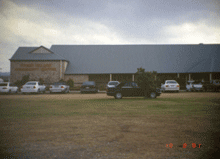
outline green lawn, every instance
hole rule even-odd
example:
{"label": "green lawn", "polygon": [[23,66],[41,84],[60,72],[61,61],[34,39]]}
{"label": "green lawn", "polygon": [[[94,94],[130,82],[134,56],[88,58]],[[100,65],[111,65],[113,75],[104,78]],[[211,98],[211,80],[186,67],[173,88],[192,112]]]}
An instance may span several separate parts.
{"label": "green lawn", "polygon": [[[76,158],[93,158],[146,158],[150,157],[155,158],[161,157],[194,158],[211,149],[209,145],[213,145],[214,139],[210,137],[210,133],[218,132],[219,118],[218,114],[220,109],[219,94],[192,93],[174,94],[167,93],[156,99],[134,98],[124,98],[120,100],[116,100],[113,98],[87,99],[37,99],[30,95],[30,98],[25,98],[21,94],[20,98],[0,98],[1,141],[2,152],[6,155],[29,157],[40,158],[43,154],[45,158],[54,158],[52,152],[56,153],[57,158],[64,158],[71,155]],[[203,145],[202,149],[194,149],[189,147],[192,142]],[[174,144],[174,148],[168,148],[164,146],[170,143]],[[183,149],[182,146],[185,141],[188,145],[187,149]]]}
{"label": "green lawn", "polygon": [[210,111],[212,107],[219,104],[211,102],[205,98],[198,99],[188,99],[187,101],[184,99],[171,99],[173,98],[161,99],[159,98],[154,100],[150,99],[138,98],[125,98],[121,100],[107,99],[73,100],[40,100],[38,101],[30,99],[15,99],[8,101],[8,99],[1,99],[1,111],[0,118],[3,119],[10,119],[8,118],[16,119],[45,117],[62,116],[92,115],[105,116],[123,116],[128,115],[135,116],[155,114],[160,115],[182,115],[192,117],[190,116],[199,115],[203,116],[210,115]]}

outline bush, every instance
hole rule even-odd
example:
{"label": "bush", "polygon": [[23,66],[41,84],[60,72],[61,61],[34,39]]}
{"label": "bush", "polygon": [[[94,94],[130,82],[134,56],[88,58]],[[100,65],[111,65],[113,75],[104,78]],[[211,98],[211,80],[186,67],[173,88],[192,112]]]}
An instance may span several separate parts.
{"label": "bush", "polygon": [[21,87],[22,85],[22,81],[21,80],[17,80],[14,84],[18,87]]}
{"label": "bush", "polygon": [[44,80],[41,78],[39,78],[39,82],[42,84],[44,84]]}
{"label": "bush", "polygon": [[21,82],[22,84],[23,85],[29,81],[29,75],[24,75],[22,78]]}
{"label": "bush", "polygon": [[59,82],[66,82],[62,79],[60,79]]}
{"label": "bush", "polygon": [[145,68],[144,70],[141,66],[141,68],[137,68],[137,71],[135,75],[135,78],[138,85],[139,86],[143,89],[144,89],[145,92],[149,92],[149,90],[155,90],[157,86],[157,80],[155,80],[155,78],[157,74],[157,72],[156,71],[150,72],[145,72]]}
{"label": "bush", "polygon": [[26,75],[22,77],[22,80],[18,80],[14,83],[19,89],[20,91],[20,87],[29,81],[29,75]]}
{"label": "bush", "polygon": [[73,80],[69,78],[69,81],[68,79],[67,83],[70,87],[71,88],[75,87],[74,86],[74,81]]}

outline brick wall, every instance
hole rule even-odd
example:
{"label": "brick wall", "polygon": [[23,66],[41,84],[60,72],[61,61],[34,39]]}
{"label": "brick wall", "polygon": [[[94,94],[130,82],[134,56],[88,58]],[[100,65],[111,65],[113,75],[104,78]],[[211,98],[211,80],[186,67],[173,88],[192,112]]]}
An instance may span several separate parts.
{"label": "brick wall", "polygon": [[30,80],[39,80],[39,78],[42,78],[45,82],[46,83],[51,83],[56,82],[60,80],[60,61],[34,61],[30,62],[22,61],[11,61],[11,73],[10,80],[12,83],[18,81],[16,80],[21,80],[24,75],[30,75]]}

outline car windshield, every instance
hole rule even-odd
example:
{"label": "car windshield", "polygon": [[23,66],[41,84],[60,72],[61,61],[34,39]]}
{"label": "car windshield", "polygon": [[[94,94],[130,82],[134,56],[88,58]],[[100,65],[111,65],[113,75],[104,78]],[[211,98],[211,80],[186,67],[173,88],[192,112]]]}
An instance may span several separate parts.
{"label": "car windshield", "polygon": [[66,83],[64,82],[56,82],[52,85],[66,85]]}
{"label": "car windshield", "polygon": [[108,85],[116,85],[120,82],[109,82]]}
{"label": "car windshield", "polygon": [[137,87],[138,86],[137,83],[133,82],[132,85],[132,86]]}
{"label": "car windshield", "polygon": [[7,86],[7,83],[0,83],[0,86]]}
{"label": "car windshield", "polygon": [[24,85],[36,85],[36,82],[29,82]]}
{"label": "car windshield", "polygon": [[86,82],[85,82],[81,85],[95,85],[95,82],[93,81],[88,81]]}
{"label": "car windshield", "polygon": [[174,81],[167,81],[167,84],[176,84],[178,82]]}

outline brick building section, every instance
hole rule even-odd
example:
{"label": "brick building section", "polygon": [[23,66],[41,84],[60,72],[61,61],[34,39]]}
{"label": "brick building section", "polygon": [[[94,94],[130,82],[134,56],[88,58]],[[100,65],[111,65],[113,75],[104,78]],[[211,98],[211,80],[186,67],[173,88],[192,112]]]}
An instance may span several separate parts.
{"label": "brick building section", "polygon": [[70,79],[72,79],[74,82],[74,86],[79,87],[77,86],[81,86],[82,83],[86,81],[89,81],[89,75],[65,75],[64,78],[65,82],[66,81]]}
{"label": "brick building section", "polygon": [[11,72],[10,81],[13,83],[17,81],[17,80],[21,80],[24,75],[30,75],[30,80],[39,80],[41,77],[44,81],[44,82],[48,84],[51,83],[59,81],[59,80],[64,78],[65,68],[66,70],[67,62],[65,61],[34,61],[30,62],[26,61],[11,61]]}

